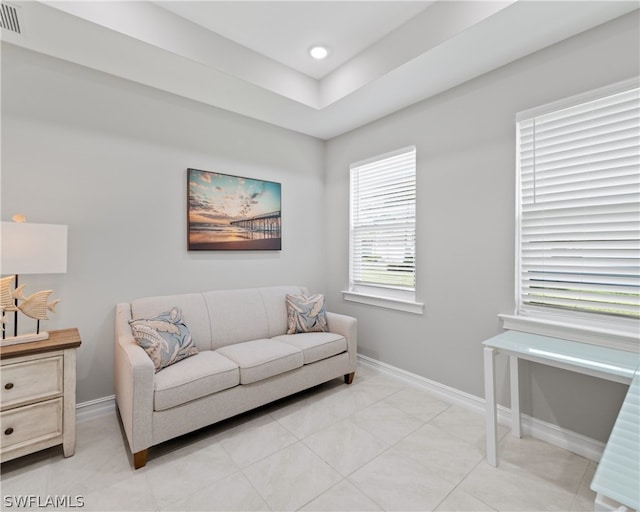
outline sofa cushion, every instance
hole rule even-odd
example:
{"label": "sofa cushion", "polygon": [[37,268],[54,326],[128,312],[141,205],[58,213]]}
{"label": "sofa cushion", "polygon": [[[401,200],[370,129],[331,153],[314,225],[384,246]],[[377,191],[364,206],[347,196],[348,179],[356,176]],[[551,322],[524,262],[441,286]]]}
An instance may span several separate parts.
{"label": "sofa cushion", "polygon": [[262,298],[257,289],[239,289],[237,290],[221,290],[206,292],[203,295],[206,305],[210,322],[212,346],[214,350],[227,345],[259,339],[269,338],[268,321]]}
{"label": "sofa cushion", "polygon": [[233,387],[240,383],[239,370],[238,365],[221,354],[213,351],[201,351],[196,355],[184,360],[181,364],[168,367],[154,376],[154,410],[158,411],[168,409],[189,401]]}
{"label": "sofa cushion", "polygon": [[329,332],[314,332],[310,333],[302,333],[290,335],[275,336],[274,340],[282,341],[298,348],[303,351],[304,360],[304,364],[308,364],[345,352],[347,349],[346,339],[341,335]]}
{"label": "sofa cushion", "polygon": [[156,372],[188,357],[195,355],[198,351],[194,344],[190,333],[183,321],[182,311],[178,306],[156,316],[131,320],[129,323],[135,340],[145,351],[153,361]]}
{"label": "sofa cushion", "polygon": [[286,300],[288,327],[287,334],[292,334],[308,332],[328,332],[324,294],[305,295],[292,295],[286,294]]}
{"label": "sofa cushion", "polygon": [[269,325],[269,335],[264,337],[272,338],[286,333],[288,327],[287,320],[286,295],[302,295],[307,293],[306,288],[295,286],[276,286],[272,287],[267,287],[259,289],[265,308]]}
{"label": "sofa cushion", "polygon": [[304,359],[302,350],[290,344],[270,339],[260,339],[226,346],[221,348],[216,351],[233,361],[240,367],[240,384],[248,384],[262,380],[303,366]]}

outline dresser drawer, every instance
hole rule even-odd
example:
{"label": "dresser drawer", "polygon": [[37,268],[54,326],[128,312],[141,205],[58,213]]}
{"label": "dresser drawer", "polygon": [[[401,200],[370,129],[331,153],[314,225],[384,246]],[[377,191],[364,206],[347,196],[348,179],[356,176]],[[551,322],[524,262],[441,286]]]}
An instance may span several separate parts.
{"label": "dresser drawer", "polygon": [[6,411],[0,413],[0,448],[2,452],[10,449],[17,448],[21,445],[33,444],[48,440],[62,435],[62,420],[63,402],[62,397],[31,405]]}
{"label": "dresser drawer", "polygon": [[41,358],[12,364],[6,364],[2,366],[0,378],[1,383],[0,394],[1,407],[3,411],[13,407],[58,396],[63,393],[63,356],[58,356]]}

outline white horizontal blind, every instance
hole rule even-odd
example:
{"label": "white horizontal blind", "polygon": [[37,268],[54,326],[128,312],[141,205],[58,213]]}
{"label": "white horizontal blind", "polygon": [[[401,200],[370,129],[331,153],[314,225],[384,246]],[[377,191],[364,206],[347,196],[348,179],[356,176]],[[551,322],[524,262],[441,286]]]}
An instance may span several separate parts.
{"label": "white horizontal blind", "polygon": [[548,113],[520,119],[517,125],[520,194],[519,203],[519,277],[518,312],[535,316],[536,312],[552,309],[557,311],[586,313],[636,319],[640,318],[640,90],[637,85],[629,89]]}
{"label": "white horizontal blind", "polygon": [[352,291],[376,292],[383,296],[415,291],[415,250],[416,154],[414,146],[351,166],[351,230],[350,287]]}

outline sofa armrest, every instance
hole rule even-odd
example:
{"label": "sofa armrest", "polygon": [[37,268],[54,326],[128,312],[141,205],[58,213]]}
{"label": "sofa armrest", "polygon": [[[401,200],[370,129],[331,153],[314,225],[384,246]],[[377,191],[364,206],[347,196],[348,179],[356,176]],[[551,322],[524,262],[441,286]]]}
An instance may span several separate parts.
{"label": "sofa armrest", "polygon": [[353,317],[345,315],[329,312],[327,312],[327,321],[330,332],[332,332],[344,336],[347,342],[347,348],[349,356],[349,366],[351,372],[355,372],[356,367],[357,345],[357,319]]}
{"label": "sofa armrest", "polygon": [[125,303],[116,305],[115,334],[115,382],[116,400],[130,448],[133,454],[152,446],[152,424],[154,381],[155,369],[153,363],[146,353],[136,342],[133,336],[128,322],[131,318],[130,304]]}

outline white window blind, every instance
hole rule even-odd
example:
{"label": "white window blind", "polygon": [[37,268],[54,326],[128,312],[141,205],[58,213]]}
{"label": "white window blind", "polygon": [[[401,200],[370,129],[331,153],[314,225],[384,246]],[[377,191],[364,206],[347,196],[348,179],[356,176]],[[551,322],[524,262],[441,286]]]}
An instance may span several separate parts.
{"label": "white window blind", "polygon": [[519,176],[519,268],[518,313],[531,316],[550,310],[567,315],[586,315],[592,318],[624,319],[636,323],[640,315],[640,91],[636,81],[621,90],[601,92],[586,101],[584,97],[576,104],[541,113],[518,115],[517,128]]}
{"label": "white window blind", "polygon": [[351,165],[351,225],[350,290],[384,296],[393,296],[413,301],[415,294],[416,153],[415,147],[411,147]]}

